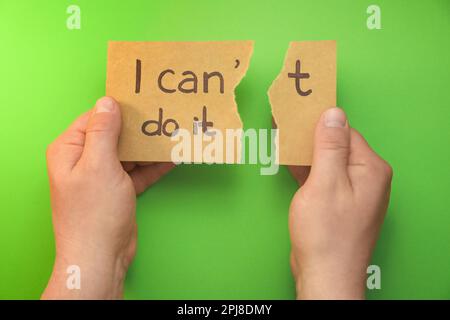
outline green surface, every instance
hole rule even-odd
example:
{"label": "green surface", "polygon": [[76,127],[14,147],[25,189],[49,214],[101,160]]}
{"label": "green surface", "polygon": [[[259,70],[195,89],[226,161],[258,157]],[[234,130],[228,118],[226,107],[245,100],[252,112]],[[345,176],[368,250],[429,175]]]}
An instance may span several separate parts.
{"label": "green surface", "polygon": [[[45,148],[78,115],[89,108],[104,93],[107,40],[148,40],[163,41],[252,39],[256,41],[250,69],[237,90],[237,99],[241,116],[247,128],[270,128],[271,116],[266,91],[280,70],[289,40],[338,40],[338,102],[347,112],[352,125],[360,130],[376,150],[393,165],[395,173],[390,207],[373,260],[382,269],[382,290],[368,292],[368,298],[450,298],[450,153],[449,146],[450,100],[450,0],[424,1],[349,1],[230,1],[24,1],[0,0],[0,98],[1,106],[0,263],[0,298],[38,298],[46,284],[52,268],[54,249],[45,161]],[[284,167],[276,176],[260,176],[258,165],[226,166],[191,165],[179,167],[138,199],[139,249],[126,281],[126,298],[294,298],[294,285],[290,274],[287,220],[288,206],[297,186]],[[382,30],[368,30],[366,26],[366,8],[373,3],[380,5],[382,14]],[[66,25],[66,8],[71,3],[81,7],[81,30],[67,30]]]}

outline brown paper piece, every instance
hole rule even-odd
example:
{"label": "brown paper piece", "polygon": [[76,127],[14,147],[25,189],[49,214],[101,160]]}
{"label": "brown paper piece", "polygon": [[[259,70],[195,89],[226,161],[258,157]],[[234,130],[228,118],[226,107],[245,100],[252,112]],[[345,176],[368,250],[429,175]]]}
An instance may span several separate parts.
{"label": "brown paper piece", "polygon": [[[186,129],[192,134],[194,130],[194,118],[201,122],[206,107],[206,121],[214,123],[208,128],[222,131],[225,137],[224,129],[242,129],[242,124],[237,109],[234,92],[235,88],[246,73],[253,50],[253,41],[225,41],[221,42],[109,42],[107,70],[106,94],[116,99],[121,106],[122,118],[122,129],[119,141],[119,160],[124,161],[153,161],[158,162],[171,161],[171,152],[174,145],[179,142],[172,141],[170,136],[176,127],[175,120],[180,129]],[[162,111],[162,123],[166,123],[158,133],[158,122]],[[235,148],[240,150],[240,144],[236,144]],[[196,162],[205,162],[198,158]],[[196,128],[203,132],[202,127]],[[232,162],[237,163],[236,157]]]}
{"label": "brown paper piece", "polygon": [[268,92],[273,117],[279,131],[279,142],[276,147],[279,151],[279,164],[294,165],[311,165],[312,159],[314,132],[316,124],[324,110],[336,106],[336,41],[308,41],[306,42],[291,42],[287,52],[282,70],[271,86]]}

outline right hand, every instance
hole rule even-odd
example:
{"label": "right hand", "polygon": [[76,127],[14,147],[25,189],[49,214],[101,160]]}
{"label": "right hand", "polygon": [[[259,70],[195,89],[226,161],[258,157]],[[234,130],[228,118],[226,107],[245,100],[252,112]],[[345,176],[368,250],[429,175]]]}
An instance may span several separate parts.
{"label": "right hand", "polygon": [[323,113],[316,127],[313,160],[310,174],[308,167],[290,167],[291,171],[302,186],[295,195],[291,203],[289,221],[292,246],[291,264],[296,283],[297,297],[301,299],[364,299],[366,272],[388,205],[392,175],[392,168],[371,149],[362,136],[355,130],[349,127],[345,114],[341,109],[333,108]]}

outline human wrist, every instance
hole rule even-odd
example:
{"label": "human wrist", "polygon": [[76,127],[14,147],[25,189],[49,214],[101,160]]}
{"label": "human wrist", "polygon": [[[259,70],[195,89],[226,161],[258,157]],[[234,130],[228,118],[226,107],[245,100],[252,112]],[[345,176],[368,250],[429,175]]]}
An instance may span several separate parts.
{"label": "human wrist", "polygon": [[[123,258],[119,255],[115,256],[111,255],[103,255],[98,252],[91,252],[88,248],[82,252],[78,250],[57,251],[55,262],[51,278],[48,286],[43,296],[44,299],[119,299],[123,298],[123,289],[127,268]],[[79,277],[78,282],[74,277]]]}
{"label": "human wrist", "polygon": [[344,300],[351,299],[358,300],[365,299],[365,272],[361,271],[363,268],[358,267],[350,268],[341,268],[338,266],[333,267],[319,267],[312,270],[306,270],[300,271],[296,279],[296,285],[297,299],[302,300],[316,299],[323,300]]}

